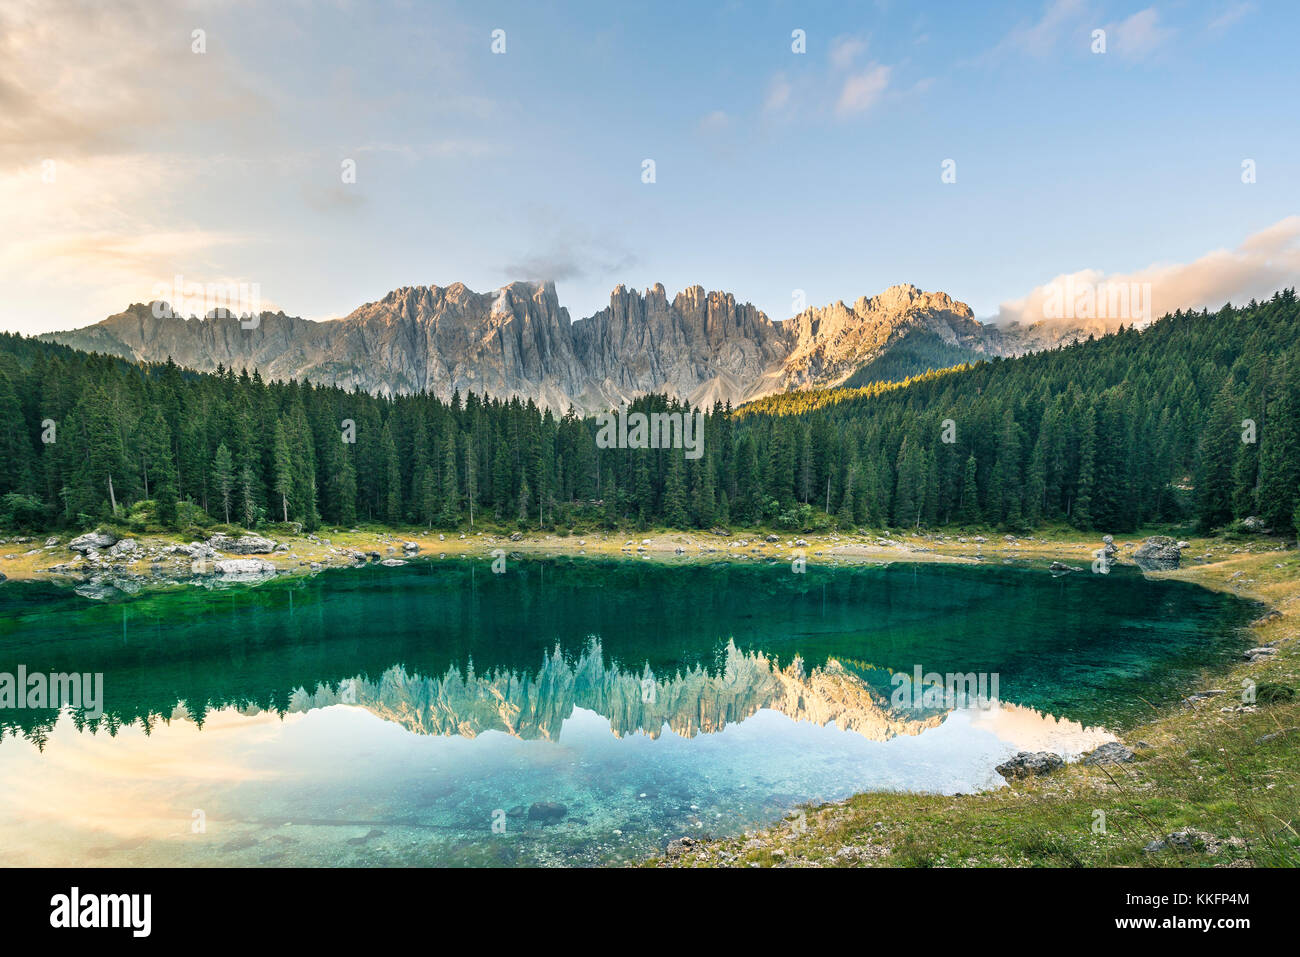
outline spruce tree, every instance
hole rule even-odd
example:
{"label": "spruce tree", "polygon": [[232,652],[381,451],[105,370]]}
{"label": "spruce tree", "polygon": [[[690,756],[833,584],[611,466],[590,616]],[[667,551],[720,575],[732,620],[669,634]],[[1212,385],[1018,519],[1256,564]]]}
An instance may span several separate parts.
{"label": "spruce tree", "polygon": [[223,521],[229,525],[232,495],[235,485],[234,467],[231,455],[227,447],[223,441],[218,447],[213,460],[212,473],[212,486],[218,503],[223,513]]}

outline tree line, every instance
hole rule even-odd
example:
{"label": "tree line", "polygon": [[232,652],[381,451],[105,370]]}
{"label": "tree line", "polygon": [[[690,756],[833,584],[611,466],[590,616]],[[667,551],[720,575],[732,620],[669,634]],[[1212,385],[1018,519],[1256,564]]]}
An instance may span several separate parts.
{"label": "tree line", "polygon": [[[598,448],[595,418],[540,409],[531,400],[415,395],[385,397],[303,382],[265,382],[256,371],[194,373],[172,364],[135,364],[14,334],[0,337],[0,523],[19,528],[85,527],[105,520],[178,528],[296,523],[306,530],[364,522],[457,529],[482,521],[564,531],[576,525],[700,528],[736,523],[790,528],[920,528],[994,526],[1020,532],[1050,521],[1113,532],[1196,518],[1206,530],[1253,516],[1282,533],[1296,528],[1300,494],[1300,316],[1293,288],[1258,304],[1168,315],[1142,331],[1134,328],[1016,359],[993,359],[889,383],[777,395],[734,410],[724,404],[705,410],[703,455],[688,459],[681,449]],[[660,394],[634,401],[632,411],[685,413],[689,407]]]}

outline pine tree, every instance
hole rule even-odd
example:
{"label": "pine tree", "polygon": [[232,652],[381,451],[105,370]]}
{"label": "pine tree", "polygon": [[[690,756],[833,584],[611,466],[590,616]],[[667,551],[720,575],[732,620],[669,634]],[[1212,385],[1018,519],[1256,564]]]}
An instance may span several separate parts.
{"label": "pine tree", "polygon": [[240,500],[244,528],[254,528],[258,518],[258,509],[256,489],[256,478],[250,465],[246,464],[241,468],[239,482]]}
{"label": "pine tree", "polygon": [[392,428],[392,417],[384,423],[381,433],[380,445],[382,458],[384,465],[384,481],[383,485],[384,503],[384,518],[387,523],[394,525],[400,523],[403,511],[402,506],[402,488],[400,464]]}
{"label": "pine tree", "polygon": [[1095,417],[1091,408],[1084,408],[1082,415],[1082,429],[1079,441],[1079,457],[1078,476],[1075,488],[1075,496],[1070,513],[1070,523],[1078,529],[1089,530],[1093,528],[1093,519],[1091,507],[1094,484],[1096,449],[1096,430]]}
{"label": "pine tree", "polygon": [[976,456],[972,454],[967,458],[965,466],[961,501],[959,511],[959,520],[962,525],[971,526],[980,524],[982,520],[978,499],[977,468]]}
{"label": "pine tree", "polygon": [[289,520],[289,497],[294,489],[294,473],[289,442],[282,422],[277,420],[273,445],[273,490],[279,496],[283,523],[287,524]]}
{"label": "pine tree", "polygon": [[443,527],[454,528],[460,520],[460,495],[457,478],[456,440],[454,433],[447,437],[443,474],[443,486],[442,505],[439,515],[439,522]]}
{"label": "pine tree", "polygon": [[668,463],[665,481],[663,512],[665,524],[672,528],[686,528],[689,524],[686,490],[683,478],[683,459],[678,449],[669,449],[668,454]]}
{"label": "pine tree", "polygon": [[0,432],[0,495],[12,492],[26,492],[32,490],[35,462],[35,455],[26,430],[22,425],[23,417],[18,397],[8,376],[0,370],[0,421],[6,425]]}
{"label": "pine tree", "polygon": [[233,461],[227,446],[223,442],[218,447],[213,461],[212,472],[212,487],[223,512],[223,521],[229,525],[230,519],[230,508],[235,479]]}
{"label": "pine tree", "polygon": [[1300,422],[1300,369],[1296,368],[1299,352],[1282,364],[1259,440],[1259,487],[1258,491],[1259,515],[1267,525],[1280,529],[1287,528],[1295,510],[1297,490],[1300,486],[1300,430],[1295,425]]}
{"label": "pine tree", "polygon": [[1237,411],[1231,380],[1225,382],[1215,397],[1200,445],[1196,483],[1198,503],[1198,518],[1201,528],[1207,531],[1232,520],[1233,471],[1240,437]]}
{"label": "pine tree", "polygon": [[531,494],[526,477],[522,477],[520,483],[518,495],[517,512],[517,518],[520,523],[528,522]]}
{"label": "pine tree", "polygon": [[853,487],[857,466],[856,462],[851,464],[847,472],[844,484],[844,489],[839,508],[836,514],[836,521],[841,529],[849,529],[854,523],[854,502]]}

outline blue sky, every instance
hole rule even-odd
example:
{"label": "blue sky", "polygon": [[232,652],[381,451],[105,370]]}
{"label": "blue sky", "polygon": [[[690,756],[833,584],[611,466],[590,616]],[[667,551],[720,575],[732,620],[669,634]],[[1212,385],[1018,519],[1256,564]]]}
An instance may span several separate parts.
{"label": "blue sky", "polygon": [[[1065,274],[1152,279],[1157,306],[1216,304],[1292,284],[1300,270],[1300,130],[1294,40],[1300,20],[1294,3],[1239,2],[803,3],[179,3],[3,0],[0,24],[0,329],[31,332],[89,324],[183,275],[187,280],[258,283],[264,302],[313,319],[335,318],[399,285],[463,283],[482,291],[515,279],[553,278],[574,319],[604,306],[613,285],[724,288],[779,319],[790,316],[795,289],[812,305],[872,294],[901,281],[948,292],[985,316],[1019,317],[1037,287]],[[356,161],[356,183],[342,183],[342,162]],[[505,53],[492,53],[492,31],[505,30]],[[1106,30],[1106,53],[1091,52],[1096,29]],[[793,52],[792,30],[805,31],[806,53]],[[955,160],[956,182],[940,181],[946,159]],[[655,183],[642,182],[643,160],[655,161]],[[1255,161],[1256,182],[1242,183],[1244,160]],[[204,30],[205,52],[194,53],[193,30]]]}

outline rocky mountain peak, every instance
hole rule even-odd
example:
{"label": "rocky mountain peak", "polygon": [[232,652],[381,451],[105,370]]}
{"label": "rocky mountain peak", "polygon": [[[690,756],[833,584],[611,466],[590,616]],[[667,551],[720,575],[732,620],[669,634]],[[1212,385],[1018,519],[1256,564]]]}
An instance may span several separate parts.
{"label": "rocky mountain peak", "polygon": [[430,391],[446,399],[455,391],[524,398],[558,409],[604,410],[648,392],[664,392],[692,403],[739,402],[786,389],[834,385],[905,340],[942,342],[951,355],[1006,355],[1027,349],[1018,334],[979,324],[966,304],[910,284],[895,285],[874,296],[807,309],[787,321],[774,322],[751,303],[737,301],[733,293],[692,285],[670,297],[660,282],[640,292],[621,284],[612,290],[607,308],[572,322],[551,281],[519,281],[480,294],[461,283],[400,287],[336,320],[317,322],[266,312],[258,326],[246,330],[235,317],[195,322],[154,316],[150,305],[134,304],[123,313],[86,328],[45,337],[73,346],[142,361],[167,360],[205,372],[224,367],[256,369],[267,379],[294,378],[387,394]]}

